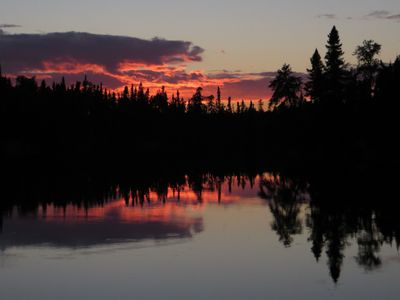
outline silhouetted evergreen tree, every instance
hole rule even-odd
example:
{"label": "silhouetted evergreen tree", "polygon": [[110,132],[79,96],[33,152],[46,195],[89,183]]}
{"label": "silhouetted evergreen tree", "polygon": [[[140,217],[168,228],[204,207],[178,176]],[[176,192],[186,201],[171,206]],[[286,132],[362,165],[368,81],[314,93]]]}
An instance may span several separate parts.
{"label": "silhouetted evergreen tree", "polygon": [[214,96],[212,95],[206,98],[208,98],[207,108],[207,112],[211,114],[215,114],[218,110],[217,103],[214,102]]}
{"label": "silhouetted evergreen tree", "polygon": [[257,107],[258,112],[263,113],[264,111],[264,103],[262,99],[259,99],[258,104],[258,109]]}
{"label": "silhouetted evergreen tree", "polygon": [[289,64],[284,64],[282,68],[278,70],[276,76],[269,86],[272,90],[273,94],[270,100],[269,105],[270,108],[276,108],[285,107],[289,108],[298,106],[299,104],[300,96],[302,81],[300,77],[294,75]]}
{"label": "silhouetted evergreen tree", "polygon": [[190,100],[188,107],[188,112],[198,114],[205,112],[204,105],[202,102],[204,98],[203,97],[202,92],[203,90],[200,86],[196,91],[195,93]]}
{"label": "silhouetted evergreen tree", "polygon": [[217,91],[216,108],[219,113],[222,113],[224,110],[223,103],[222,105],[221,98],[221,91],[219,86],[217,89]]}
{"label": "silhouetted evergreen tree", "polygon": [[228,97],[228,101],[227,108],[228,113],[232,113],[233,112],[232,108],[231,97]]}
{"label": "silhouetted evergreen tree", "polygon": [[314,103],[320,103],[323,97],[324,93],[324,68],[325,68],[320,55],[317,49],[316,49],[313,55],[310,60],[311,62],[311,69],[307,69],[309,80],[305,86],[306,96],[310,97],[310,100]]}
{"label": "silhouetted evergreen tree", "polygon": [[327,50],[325,57],[325,65],[326,71],[325,75],[326,79],[326,97],[329,102],[342,103],[344,100],[344,92],[345,70],[345,63],[343,57],[344,53],[342,49],[342,45],[340,39],[339,34],[335,26],[334,26],[328,36],[328,41],[326,46]]}
{"label": "silhouetted evergreen tree", "polygon": [[159,112],[164,113],[166,113],[168,109],[168,97],[166,92],[165,91],[165,87],[162,87],[161,91],[158,91],[156,95],[151,98],[151,103],[154,109]]}
{"label": "silhouetted evergreen tree", "polygon": [[377,75],[375,89],[375,98],[380,101],[380,106],[386,110],[394,112],[400,107],[400,103],[398,100],[400,96],[400,92],[398,87],[400,86],[400,57],[399,55],[393,63],[385,64],[381,63],[381,69]]}

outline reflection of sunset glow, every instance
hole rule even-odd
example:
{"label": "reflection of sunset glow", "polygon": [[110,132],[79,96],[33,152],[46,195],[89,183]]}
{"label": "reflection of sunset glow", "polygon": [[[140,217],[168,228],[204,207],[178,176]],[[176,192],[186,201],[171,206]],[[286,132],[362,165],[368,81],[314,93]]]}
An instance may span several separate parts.
{"label": "reflection of sunset glow", "polygon": [[260,201],[257,197],[257,186],[259,179],[257,179],[252,189],[249,184],[240,183],[237,179],[232,179],[231,188],[231,192],[227,182],[221,185],[218,190],[218,185],[211,187],[204,184],[202,192],[196,192],[187,186],[178,189],[169,187],[165,192],[161,193],[150,190],[144,198],[141,204],[131,191],[128,196],[123,197],[119,188],[116,188],[116,198],[108,201],[103,204],[88,208],[71,204],[61,207],[52,204],[38,208],[37,215],[47,222],[65,221],[74,223],[110,219],[118,220],[120,222],[134,223],[151,222],[167,223],[179,220],[188,226],[193,220],[192,214],[200,213],[209,205],[232,205],[243,201],[249,205],[255,204],[259,205]]}
{"label": "reflection of sunset glow", "polygon": [[94,207],[86,210],[69,204],[65,209],[56,207],[52,205],[48,206],[45,211],[43,209],[39,209],[38,214],[42,216],[46,221],[51,222],[64,219],[68,222],[83,222],[109,219],[110,218],[118,220],[119,222],[134,223],[152,222],[165,223],[173,222],[175,220],[179,220],[179,224],[188,225],[194,220],[186,216],[186,212],[185,207],[172,204],[158,205],[149,206],[141,208],[127,207],[124,200],[120,199],[106,204],[101,207]]}

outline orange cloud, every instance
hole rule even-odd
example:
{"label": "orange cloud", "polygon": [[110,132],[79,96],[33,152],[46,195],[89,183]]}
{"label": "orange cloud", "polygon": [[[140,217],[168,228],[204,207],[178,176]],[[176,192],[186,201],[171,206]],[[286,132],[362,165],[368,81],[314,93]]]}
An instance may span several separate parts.
{"label": "orange cloud", "polygon": [[222,88],[225,98],[229,96],[237,100],[256,100],[269,98],[270,94],[268,87],[269,80],[271,75],[266,76],[265,73],[255,74],[232,72],[225,71],[220,73],[208,73],[202,70],[197,70],[187,71],[187,66],[180,64],[176,65],[164,64],[148,64],[126,61],[120,63],[114,73],[109,71],[103,66],[96,64],[80,63],[72,59],[65,61],[42,61],[42,68],[28,69],[22,73],[28,76],[35,76],[40,80],[44,79],[48,81],[58,81],[64,76],[69,84],[75,81],[81,81],[85,75],[88,75],[89,80],[97,84],[101,83],[106,87],[117,92],[123,91],[124,86],[137,85],[141,83],[147,88],[154,92],[164,87],[169,94],[175,93],[178,89],[183,97],[188,98],[192,95],[197,87],[202,87],[206,94],[215,94],[217,87]]}
{"label": "orange cloud", "polygon": [[138,85],[140,82],[153,93],[164,86],[168,94],[175,93],[178,89],[183,97],[189,98],[197,87],[202,87],[205,94],[215,94],[217,87],[222,88],[224,99],[230,96],[235,100],[255,100],[269,98],[268,83],[272,73],[249,73],[224,71],[218,72],[207,72],[203,70],[194,70],[188,71],[188,64],[202,60],[203,49],[186,41],[171,41],[160,39],[146,40],[129,37],[73,32],[64,33],[34,34],[4,34],[0,36],[0,54],[6,62],[3,67],[12,76],[21,75],[32,76],[49,81],[58,81],[64,76],[68,83],[83,79],[84,75],[88,75],[89,80],[97,84],[101,83],[106,87],[115,91],[120,91],[127,85]]}

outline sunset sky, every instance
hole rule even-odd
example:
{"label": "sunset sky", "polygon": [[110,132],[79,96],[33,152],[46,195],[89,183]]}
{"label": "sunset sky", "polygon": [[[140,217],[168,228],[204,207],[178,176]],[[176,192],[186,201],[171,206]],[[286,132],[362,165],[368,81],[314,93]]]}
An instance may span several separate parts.
{"label": "sunset sky", "polygon": [[293,0],[282,1],[252,0],[245,1],[229,0],[204,0],[200,1],[158,0],[137,1],[127,0],[72,0],[68,1],[52,0],[2,0],[0,6],[0,61],[4,72],[10,75],[21,74],[32,75],[50,82],[63,76],[69,81],[81,79],[85,73],[95,83],[101,82],[110,88],[117,89],[127,84],[142,82],[153,91],[165,84],[168,91],[179,89],[184,96],[191,95],[196,86],[203,86],[207,93],[215,93],[216,87],[221,86],[224,97],[231,96],[235,99],[265,99],[269,97],[268,83],[282,63],[290,63],[296,72],[305,72],[311,55],[316,47],[324,55],[327,36],[332,26],[336,25],[340,33],[346,58],[349,63],[356,63],[352,53],[355,47],[365,39],[372,39],[383,45],[381,57],[384,61],[390,61],[400,54],[400,0],[370,0],[336,1],[314,0],[297,1]]}

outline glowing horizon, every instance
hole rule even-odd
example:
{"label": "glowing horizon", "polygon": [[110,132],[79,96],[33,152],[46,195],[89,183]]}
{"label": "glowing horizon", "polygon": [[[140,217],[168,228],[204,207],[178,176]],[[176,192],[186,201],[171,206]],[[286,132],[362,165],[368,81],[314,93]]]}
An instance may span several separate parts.
{"label": "glowing horizon", "polygon": [[346,61],[351,64],[356,64],[351,52],[365,39],[373,39],[383,46],[380,58],[384,61],[393,61],[400,52],[400,40],[397,35],[400,22],[400,2],[393,0],[384,0],[379,2],[355,0],[350,3],[340,0],[333,5],[323,1],[311,0],[304,3],[293,1],[265,1],[251,0],[245,4],[239,1],[213,1],[207,0],[200,2],[172,0],[167,3],[157,0],[135,3],[119,0],[112,2],[101,0],[67,1],[69,2],[42,0],[39,4],[26,0],[15,1],[4,0],[0,14],[0,62],[5,73],[11,76],[22,75],[35,76],[48,82],[59,81],[63,75],[69,83],[83,79],[86,73],[90,81],[119,92],[125,86],[142,84],[154,93],[164,85],[169,95],[179,90],[183,97],[189,98],[197,87],[203,87],[205,94],[215,94],[218,86],[223,91],[223,99],[246,100],[269,99],[271,93],[268,88],[269,81],[277,70],[285,63],[289,63],[293,70],[302,75],[309,66],[309,59],[316,47],[324,55],[327,35],[334,24],[338,27],[342,42]]}
{"label": "glowing horizon", "polygon": [[209,72],[199,69],[190,69],[190,65],[203,60],[202,54],[204,50],[200,47],[186,41],[172,41],[160,39],[147,40],[124,36],[102,35],[78,32],[53,33],[45,34],[11,34],[3,32],[0,36],[0,48],[3,59],[2,64],[4,73],[12,78],[22,75],[33,77],[50,82],[59,82],[63,76],[69,85],[77,81],[81,81],[86,75],[95,84],[101,84],[106,88],[113,91],[120,92],[127,86],[142,84],[154,92],[164,87],[169,94],[175,93],[178,89],[183,97],[189,98],[198,87],[202,87],[207,94],[215,94],[218,87],[225,91],[225,98],[231,97],[235,100],[256,100],[269,98],[268,82],[274,76],[274,72],[249,73],[238,71],[219,71]]}

